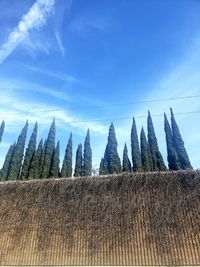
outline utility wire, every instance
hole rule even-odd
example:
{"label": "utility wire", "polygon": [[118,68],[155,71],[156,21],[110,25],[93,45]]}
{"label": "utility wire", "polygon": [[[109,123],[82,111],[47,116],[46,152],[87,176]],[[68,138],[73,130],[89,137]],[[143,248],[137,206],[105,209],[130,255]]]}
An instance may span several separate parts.
{"label": "utility wire", "polygon": [[[128,116],[130,117],[125,117],[111,118],[107,118],[97,119],[87,120],[69,121],[57,121],[57,124],[70,124],[70,125],[78,123],[87,123],[92,122],[107,121],[111,121],[122,120],[131,119],[134,117],[132,116]],[[179,112],[173,114],[175,115],[181,115],[200,114],[200,111],[191,111],[189,112]],[[13,125],[8,125],[5,127],[22,127],[25,125],[20,124],[17,124]],[[134,116],[135,119],[140,119],[147,118],[147,115],[143,115],[139,116]],[[152,117],[159,117],[163,116],[163,114],[151,114]],[[40,125],[49,125],[49,123],[37,123]],[[168,116],[171,114],[167,114]]]}
{"label": "utility wire", "polygon": [[180,100],[196,98],[200,98],[200,95],[194,95],[192,96],[185,96],[169,98],[157,99],[148,100],[140,101],[128,102],[111,104],[94,106],[76,107],[67,108],[51,109],[41,109],[30,111],[24,111],[8,112],[4,112],[0,113],[0,115],[10,115],[14,114],[23,113],[30,114],[40,112],[40,113],[49,112],[61,111],[72,110],[78,110],[95,109],[104,108],[122,106],[131,105],[149,103],[158,102],[171,101],[176,100]]}

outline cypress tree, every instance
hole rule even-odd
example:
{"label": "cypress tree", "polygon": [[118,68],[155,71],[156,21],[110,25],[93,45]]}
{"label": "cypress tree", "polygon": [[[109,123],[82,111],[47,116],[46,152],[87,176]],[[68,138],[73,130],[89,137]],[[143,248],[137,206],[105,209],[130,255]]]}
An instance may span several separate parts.
{"label": "cypress tree", "polygon": [[72,133],[71,133],[69,138],[67,146],[65,152],[65,154],[62,167],[61,173],[61,177],[71,177],[72,175]]}
{"label": "cypress tree", "polygon": [[19,179],[20,175],[21,168],[24,154],[24,150],[26,139],[28,127],[28,121],[27,121],[21,132],[21,133],[18,138],[17,144],[16,144],[11,162],[10,169],[8,176],[8,180],[14,180]]}
{"label": "cypress tree", "polygon": [[52,158],[55,146],[55,140],[56,130],[55,123],[55,119],[54,119],[51,125],[48,136],[46,143],[46,146],[43,148],[45,149],[44,154],[45,152],[44,159],[44,164],[42,173],[42,177],[44,178],[48,178],[50,176],[50,172],[51,168]]}
{"label": "cypress tree", "polygon": [[163,158],[159,150],[157,140],[154,129],[153,123],[150,112],[148,110],[148,117],[147,121],[148,129],[148,140],[150,148],[152,158],[153,168],[154,171],[165,171],[166,169],[166,167],[164,163]]}
{"label": "cypress tree", "polygon": [[179,161],[181,170],[182,169],[192,169],[192,167],[187,153],[185,148],[183,140],[181,135],[173,113],[172,108],[170,108],[171,114],[171,121],[172,129],[173,143],[178,156]]}
{"label": "cypress tree", "polygon": [[128,150],[125,142],[123,153],[123,166],[122,171],[125,172],[131,172],[131,163],[128,156]]}
{"label": "cypress tree", "polygon": [[33,132],[30,139],[28,146],[26,150],[25,156],[22,168],[21,177],[21,179],[27,179],[29,178],[29,174],[32,163],[33,159],[34,161],[34,156],[36,148],[37,133],[38,127],[37,122],[36,122],[34,127]]}
{"label": "cypress tree", "polygon": [[143,127],[142,127],[140,135],[140,140],[141,152],[141,156],[143,171],[151,171],[152,169],[151,159],[151,155],[148,142],[146,138],[146,137]]}
{"label": "cypress tree", "polygon": [[92,174],[92,150],[90,144],[90,136],[89,129],[88,129],[84,144],[84,150],[83,167],[83,176],[91,176]]}
{"label": "cypress tree", "polygon": [[82,149],[82,144],[79,144],[76,152],[76,161],[74,175],[75,177],[82,176],[82,171],[83,167],[82,162],[83,164]]}
{"label": "cypress tree", "polygon": [[45,139],[43,149],[42,148],[41,162],[42,170],[40,178],[45,178],[43,174],[44,164],[45,157],[45,153],[47,145],[47,139]]}
{"label": "cypress tree", "polygon": [[29,175],[29,179],[37,179],[41,178],[42,172],[43,163],[42,159],[43,149],[43,139],[40,140],[40,141],[37,149],[33,156],[33,159],[31,163]]}
{"label": "cypress tree", "polygon": [[4,120],[3,120],[0,127],[0,142],[1,144],[3,134],[4,132],[5,127],[5,123]]}
{"label": "cypress tree", "polygon": [[108,140],[104,155],[104,163],[108,172],[108,173],[112,174],[121,172],[121,164],[119,156],[117,150],[117,143],[114,126],[112,122],[111,125],[109,129]]}
{"label": "cypress tree", "polygon": [[60,171],[59,167],[60,161],[59,156],[60,158],[60,147],[59,142],[58,140],[56,148],[54,150],[52,160],[50,172],[50,177],[59,177],[60,175]]}
{"label": "cypress tree", "polygon": [[108,172],[107,167],[105,163],[104,158],[102,158],[100,164],[99,171],[99,175],[103,175],[108,174]]}
{"label": "cypress tree", "polygon": [[0,172],[0,181],[7,180],[8,178],[9,173],[10,169],[11,162],[13,155],[15,147],[15,142],[14,144],[10,146],[5,158],[5,160],[2,168]]}
{"label": "cypress tree", "polygon": [[134,117],[133,116],[133,120],[131,132],[131,142],[132,158],[133,168],[133,172],[138,172],[142,171],[142,164],[140,151],[139,146],[137,131],[136,125]]}
{"label": "cypress tree", "polygon": [[176,170],[180,169],[179,164],[178,158],[173,142],[173,138],[171,128],[166,115],[164,112],[164,126],[166,138],[167,152],[167,157],[169,170]]}

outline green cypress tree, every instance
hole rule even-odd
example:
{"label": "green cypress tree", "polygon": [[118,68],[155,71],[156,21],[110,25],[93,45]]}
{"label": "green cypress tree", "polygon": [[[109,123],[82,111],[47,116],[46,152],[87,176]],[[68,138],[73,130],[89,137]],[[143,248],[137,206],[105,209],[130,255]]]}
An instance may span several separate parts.
{"label": "green cypress tree", "polygon": [[84,144],[84,150],[83,167],[83,176],[91,176],[92,174],[92,150],[90,144],[90,136],[89,129],[88,129]]}
{"label": "green cypress tree", "polygon": [[40,141],[37,149],[33,156],[33,159],[31,163],[29,174],[29,179],[37,179],[41,178],[42,172],[43,163],[42,159],[43,151],[43,139],[40,140]]}
{"label": "green cypress tree", "polygon": [[108,172],[108,173],[112,174],[116,173],[120,173],[122,171],[120,159],[117,150],[117,143],[114,126],[112,122],[111,125],[109,129],[108,140],[104,155],[104,163]]}
{"label": "green cypress tree", "polygon": [[5,127],[5,123],[4,120],[3,120],[0,127],[0,142],[1,144],[3,134],[4,132]]}
{"label": "green cypress tree", "polygon": [[128,156],[128,150],[125,142],[123,153],[123,166],[122,171],[125,172],[131,172],[131,163]]}
{"label": "green cypress tree", "polygon": [[29,174],[32,162],[34,159],[34,158],[36,147],[37,136],[38,126],[36,121],[33,131],[33,132],[30,139],[28,146],[26,150],[25,156],[22,168],[21,175],[21,179],[27,179],[29,178]]}
{"label": "green cypress tree", "polygon": [[173,138],[171,128],[166,115],[164,112],[164,126],[166,138],[167,152],[167,157],[169,170],[176,170],[180,169],[178,157],[173,143]]}
{"label": "green cypress tree", "polygon": [[142,170],[142,164],[140,151],[139,146],[137,131],[136,125],[134,117],[133,116],[133,120],[131,132],[131,146],[132,154],[133,172],[141,172]]}
{"label": "green cypress tree", "polygon": [[156,171],[165,171],[166,169],[166,167],[164,163],[163,158],[159,150],[157,140],[154,129],[153,124],[153,123],[150,112],[148,110],[148,118],[147,122],[148,126],[148,140],[152,157],[153,166],[153,170]]}
{"label": "green cypress tree", "polygon": [[142,127],[140,135],[140,139],[141,153],[141,157],[142,161],[143,171],[148,172],[146,171],[151,171],[152,169],[151,159],[151,155],[148,142],[146,138],[146,137],[143,127]]}
{"label": "green cypress tree", "polygon": [[76,152],[76,159],[75,168],[74,175],[75,177],[82,176],[83,171],[82,173],[83,166],[82,163],[83,163],[82,150],[82,144],[79,144]]}
{"label": "green cypress tree", "polygon": [[10,146],[8,151],[6,155],[4,163],[0,173],[0,181],[3,181],[8,179],[9,171],[10,171],[10,167],[14,151],[15,147],[16,144],[14,142],[14,144]]}
{"label": "green cypress tree", "polygon": [[103,175],[108,174],[108,172],[107,167],[105,163],[104,158],[102,158],[100,164],[99,171],[99,175]]}
{"label": "green cypress tree", "polygon": [[170,108],[171,113],[171,117],[172,133],[174,146],[177,153],[181,169],[192,169],[192,167],[187,153],[185,148],[183,140],[181,135],[173,113],[172,108]]}
{"label": "green cypress tree", "polygon": [[52,158],[55,146],[55,140],[56,130],[55,123],[55,119],[54,119],[51,125],[48,136],[45,148],[44,163],[42,174],[43,179],[44,178],[48,178],[50,176],[50,172],[52,160]]}
{"label": "green cypress tree", "polygon": [[60,161],[60,145],[58,140],[55,150],[54,148],[54,150],[52,160],[50,172],[50,177],[55,177],[55,178],[60,176],[60,171],[59,167]]}
{"label": "green cypress tree", "polygon": [[71,177],[72,175],[72,133],[71,133],[69,138],[67,146],[65,152],[65,154],[62,167],[61,173],[61,177]]}
{"label": "green cypress tree", "polygon": [[45,178],[43,172],[44,167],[45,153],[47,145],[47,139],[45,139],[43,149],[42,148],[41,162],[42,170],[40,178]]}
{"label": "green cypress tree", "polygon": [[26,139],[28,127],[28,121],[27,121],[21,132],[21,133],[18,138],[17,144],[16,144],[11,162],[10,169],[8,176],[8,180],[15,180],[20,178],[20,175],[22,164],[24,154],[24,150]]}

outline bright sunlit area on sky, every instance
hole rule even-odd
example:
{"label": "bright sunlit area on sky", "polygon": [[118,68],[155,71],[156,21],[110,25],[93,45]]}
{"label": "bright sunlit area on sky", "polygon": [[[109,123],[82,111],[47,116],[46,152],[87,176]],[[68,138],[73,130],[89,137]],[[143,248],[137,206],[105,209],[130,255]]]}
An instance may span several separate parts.
{"label": "bright sunlit area on sky", "polygon": [[128,151],[131,159],[130,137],[132,120],[133,115],[137,123],[138,136],[142,126],[147,134],[147,114],[150,109],[160,150],[167,166],[167,154],[164,127],[164,112],[166,112],[170,121],[170,107],[172,108],[193,167],[199,169],[200,140],[200,0],[194,0],[94,0],[0,0],[0,7],[1,12],[0,21],[0,121],[5,120],[6,125],[4,135],[0,147],[0,167],[1,167],[9,147],[18,137],[27,119],[29,124],[27,144],[36,121],[38,122],[38,143],[41,138],[46,138],[52,121],[55,117],[56,125],[56,140],[60,140],[61,158],[62,162],[70,131],[73,135],[73,166],[78,143],[83,143],[88,129],[90,129],[91,144],[93,155],[93,166],[97,168],[104,153],[110,124],[114,123],[118,146],[118,150],[121,160],[125,141],[127,143]]}

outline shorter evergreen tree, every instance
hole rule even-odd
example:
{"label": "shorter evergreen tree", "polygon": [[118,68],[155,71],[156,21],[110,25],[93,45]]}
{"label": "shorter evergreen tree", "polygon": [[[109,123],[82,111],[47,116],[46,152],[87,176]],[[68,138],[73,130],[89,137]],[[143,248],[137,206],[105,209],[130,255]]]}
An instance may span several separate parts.
{"label": "shorter evergreen tree", "polygon": [[28,146],[26,150],[25,156],[22,168],[21,175],[21,179],[27,179],[29,178],[29,174],[32,163],[32,162],[34,159],[34,157],[36,149],[37,134],[38,126],[36,121],[33,131],[33,132],[30,139]]}
{"label": "shorter evergreen tree", "polygon": [[147,172],[152,170],[151,154],[150,151],[148,141],[147,141],[145,133],[143,128],[142,126],[140,137],[141,154],[142,163],[143,171]]}
{"label": "shorter evergreen tree", "polygon": [[153,166],[153,170],[156,171],[164,171],[166,170],[166,166],[165,166],[163,158],[159,150],[157,140],[154,129],[153,123],[150,112],[148,110],[148,117],[147,121],[148,129],[148,141],[150,148],[152,160]]}
{"label": "shorter evergreen tree", "polygon": [[71,177],[72,175],[72,133],[71,133],[69,138],[67,146],[65,152],[65,154],[62,167],[61,173],[61,177]]}
{"label": "shorter evergreen tree", "polygon": [[27,121],[21,132],[21,133],[18,138],[18,140],[14,149],[13,155],[11,161],[10,168],[8,176],[8,180],[15,180],[20,178],[20,175],[22,164],[24,154],[24,150],[26,139],[28,127],[28,121]]}
{"label": "shorter evergreen tree", "polygon": [[8,177],[10,170],[11,163],[14,152],[15,147],[15,143],[12,145],[11,145],[6,155],[4,163],[2,168],[0,172],[0,181],[3,181],[8,179]]}
{"label": "shorter evergreen tree", "polygon": [[171,128],[166,115],[164,112],[164,126],[166,138],[167,152],[167,157],[169,170],[176,170],[180,169],[178,157],[173,143],[173,138]]}
{"label": "shorter evergreen tree", "polygon": [[74,176],[77,177],[82,176],[83,172],[82,171],[83,167],[83,163],[82,150],[82,144],[79,144],[76,152],[76,160],[75,167]]}
{"label": "shorter evergreen tree", "polygon": [[56,132],[55,119],[54,119],[51,125],[48,136],[45,147],[44,147],[45,149],[44,162],[42,176],[44,178],[48,178],[50,176],[51,166],[53,154],[55,147],[55,138]]}
{"label": "shorter evergreen tree", "polygon": [[87,134],[85,140],[84,146],[84,150],[83,167],[83,176],[91,176],[92,174],[92,150],[90,144],[90,135],[89,130],[88,128]]}
{"label": "shorter evergreen tree", "polygon": [[119,156],[117,150],[117,143],[114,126],[112,122],[111,125],[109,129],[108,140],[104,155],[104,162],[105,170],[107,170],[109,174],[120,173],[121,171],[121,164]]}
{"label": "shorter evergreen tree", "polygon": [[132,158],[133,168],[133,172],[138,172],[142,171],[142,164],[140,151],[139,147],[139,143],[138,138],[136,125],[134,117],[133,116],[133,120],[131,132],[131,144]]}
{"label": "shorter evergreen tree", "polygon": [[60,172],[59,168],[60,160],[59,158],[60,154],[60,147],[59,142],[58,140],[56,148],[54,150],[52,160],[50,172],[50,177],[55,177],[55,178],[60,176]]}
{"label": "shorter evergreen tree", "polygon": [[171,120],[172,130],[173,142],[178,158],[181,170],[182,169],[192,169],[192,167],[186,150],[184,144],[183,140],[181,135],[177,124],[173,113],[172,108],[170,109],[171,113]]}
{"label": "shorter evergreen tree", "polygon": [[125,172],[131,172],[131,163],[128,156],[128,150],[125,142],[123,153],[123,166],[122,171]]}
{"label": "shorter evergreen tree", "polygon": [[4,132],[5,127],[5,123],[4,120],[3,120],[0,127],[0,142],[1,144],[3,134]]}

